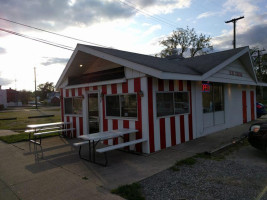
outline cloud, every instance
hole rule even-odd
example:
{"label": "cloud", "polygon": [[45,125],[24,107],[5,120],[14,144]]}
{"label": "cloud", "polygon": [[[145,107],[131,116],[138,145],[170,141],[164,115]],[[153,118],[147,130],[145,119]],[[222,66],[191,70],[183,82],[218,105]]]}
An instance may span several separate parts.
{"label": "cloud", "polygon": [[151,34],[156,31],[161,29],[161,25],[156,25],[149,27],[143,34],[143,36],[146,36]]}
{"label": "cloud", "polygon": [[[28,1],[6,0],[2,0],[0,8],[0,17],[34,26],[51,30],[61,30],[70,26],[87,26],[96,23],[121,19],[128,19],[138,14],[138,10],[132,8],[125,4],[129,4],[140,9],[144,9],[149,12],[150,15],[161,13],[169,13],[176,9],[189,7],[191,3],[191,0],[176,0],[178,1],[170,0],[138,0],[133,3],[127,3],[130,1],[108,0],[75,0],[45,1],[38,0]],[[17,29],[18,26],[4,21],[4,29],[11,26],[12,30]]]}
{"label": "cloud", "polygon": [[0,47],[0,54],[5,54],[6,52],[6,50],[5,49]]}
{"label": "cloud", "polygon": [[46,59],[45,61],[41,63],[42,65],[47,66],[57,64],[67,65],[65,64],[67,63],[69,59],[67,58],[55,58],[57,57],[51,58],[53,57],[49,58],[45,57],[44,59]]}
{"label": "cloud", "polygon": [[[236,38],[236,46],[239,47],[244,46],[248,46],[252,47],[253,46],[257,46],[260,48],[267,47],[267,37],[266,39],[267,31],[267,24],[261,24],[253,26],[245,32],[241,33],[237,33]],[[228,49],[232,48],[232,43],[233,39],[232,30],[231,33],[225,33],[213,39],[213,44],[216,50],[217,49]]]}
{"label": "cloud", "polygon": [[197,16],[197,19],[207,18],[208,17],[213,16],[217,13],[209,11],[207,12],[201,13],[201,14]]}
{"label": "cloud", "polygon": [[[234,16],[231,18],[235,18],[241,16],[245,16],[245,18],[237,22],[236,31],[236,47],[246,46],[250,46],[250,47],[254,46],[263,47],[267,48],[267,37],[266,39],[267,31],[267,12],[260,12],[261,7],[255,5],[255,1],[251,0],[227,0],[223,5],[224,13],[239,13],[239,15]],[[232,23],[228,25],[231,26],[231,30],[229,31],[224,30],[220,36],[216,37],[212,40],[215,49],[228,49],[233,48],[232,42],[233,40],[233,25]]]}
{"label": "cloud", "polygon": [[0,84],[1,86],[5,86],[11,84],[13,81],[7,78],[1,77],[1,71],[0,74]]}

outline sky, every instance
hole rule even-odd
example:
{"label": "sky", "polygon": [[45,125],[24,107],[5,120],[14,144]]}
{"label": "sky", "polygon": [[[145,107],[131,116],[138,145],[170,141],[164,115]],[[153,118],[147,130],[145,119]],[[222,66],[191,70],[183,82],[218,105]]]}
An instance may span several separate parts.
{"label": "sky", "polygon": [[[245,46],[267,48],[267,0],[261,0],[138,0],[31,0],[27,1],[15,0],[0,0],[0,85],[5,89],[29,90],[34,92],[34,66],[36,70],[36,79],[37,85],[47,82],[56,83],[73,51],[41,43],[2,31],[6,30],[15,32],[28,37],[32,37],[67,46],[74,49],[78,43],[96,45],[150,55],[154,55],[164,49],[158,42],[165,38],[178,28],[194,28],[198,34],[202,33],[211,37],[215,52],[232,48],[233,32],[233,23],[225,23],[225,21],[242,16],[246,17],[238,21],[236,29],[237,39],[236,47]],[[7,21],[8,20],[82,40],[83,42],[62,37]]]}

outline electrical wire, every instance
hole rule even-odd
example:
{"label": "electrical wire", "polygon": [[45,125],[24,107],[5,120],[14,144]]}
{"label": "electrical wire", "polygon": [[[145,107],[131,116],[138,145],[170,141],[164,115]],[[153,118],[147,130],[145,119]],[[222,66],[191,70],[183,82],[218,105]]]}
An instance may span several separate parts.
{"label": "electrical wire", "polygon": [[63,37],[74,40],[86,43],[97,46],[107,48],[109,47],[107,47],[96,43],[90,42],[76,38],[69,36],[61,34],[56,33],[51,31],[48,31],[43,29],[28,25],[14,21],[8,19],[2,18],[0,16],[0,20],[6,21],[12,23],[23,26],[29,28],[30,28],[41,31],[52,34]]}
{"label": "electrical wire", "polygon": [[52,42],[51,42],[47,40],[42,39],[28,36],[17,32],[11,31],[6,29],[0,28],[0,31],[7,32],[7,33],[19,36],[25,38],[39,42],[47,44],[53,46],[67,50],[73,51],[75,50],[71,47],[64,45]]}
{"label": "electrical wire", "polygon": [[173,28],[173,26],[176,30],[177,27],[175,25],[168,22],[160,18],[156,17],[152,15],[147,12],[137,8],[129,3],[130,2],[119,0],[121,3],[129,7],[130,7],[143,15],[147,16],[161,23],[166,23],[164,24],[168,25]]}
{"label": "electrical wire", "polygon": [[[171,25],[172,26],[176,27],[176,23],[172,22],[169,20],[165,18],[161,17],[155,17],[156,18],[157,18],[164,21],[166,23]],[[135,4],[129,1],[125,0],[124,1],[124,2],[128,2],[127,3],[132,5],[133,7],[137,9],[138,6]],[[149,15],[154,17],[152,14],[151,14],[147,11],[143,10],[143,12],[148,13],[148,15]],[[155,8],[154,10],[156,10],[160,12],[162,11],[160,10]],[[138,9],[142,11],[140,8]]]}

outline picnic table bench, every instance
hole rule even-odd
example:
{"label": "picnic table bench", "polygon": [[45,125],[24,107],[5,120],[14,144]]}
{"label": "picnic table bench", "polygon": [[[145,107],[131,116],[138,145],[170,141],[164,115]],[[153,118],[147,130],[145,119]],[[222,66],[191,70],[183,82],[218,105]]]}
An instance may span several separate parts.
{"label": "picnic table bench", "polygon": [[[31,142],[38,145],[41,145],[41,140],[43,135],[47,135],[53,133],[59,133],[59,136],[64,135],[68,135],[65,133],[70,132],[71,138],[73,135],[73,130],[75,130],[76,129],[72,128],[72,123],[70,122],[57,122],[53,123],[37,124],[35,124],[27,125],[27,130],[24,132],[29,134],[29,142]],[[31,138],[31,134],[33,133],[34,138],[32,140]],[[39,139],[39,142],[36,141]]]}
{"label": "picnic table bench", "polygon": [[[107,156],[107,152],[125,147],[148,141],[145,139],[138,139],[126,142],[108,146],[96,149],[97,144],[101,141],[121,137],[123,138],[123,136],[129,134],[138,132],[138,130],[134,129],[119,129],[117,130],[107,131],[90,134],[79,136],[80,140],[81,139],[85,141],[78,142],[73,144],[74,146],[79,147],[79,157],[87,161],[102,165],[107,166],[108,162]],[[98,153],[104,153],[105,159],[105,164],[97,163],[95,160],[96,151]],[[83,145],[88,145],[89,149],[89,158],[86,158],[81,155],[81,150]],[[92,152],[91,149],[91,142],[92,144]]]}

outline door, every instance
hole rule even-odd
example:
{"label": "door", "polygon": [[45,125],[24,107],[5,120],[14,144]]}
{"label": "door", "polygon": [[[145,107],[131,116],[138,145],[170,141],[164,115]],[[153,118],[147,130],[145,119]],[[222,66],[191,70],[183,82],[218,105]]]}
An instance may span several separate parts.
{"label": "door", "polygon": [[254,91],[250,91],[250,95],[251,109],[251,120],[255,120],[255,108],[254,95]]}
{"label": "door", "polygon": [[99,119],[99,110],[98,97],[98,93],[89,93],[88,96],[88,108],[89,130],[89,134],[90,134],[94,133],[99,132],[99,124],[100,126]]}
{"label": "door", "polygon": [[247,123],[247,108],[246,95],[246,91],[242,91],[242,103],[243,117],[243,123]]}

